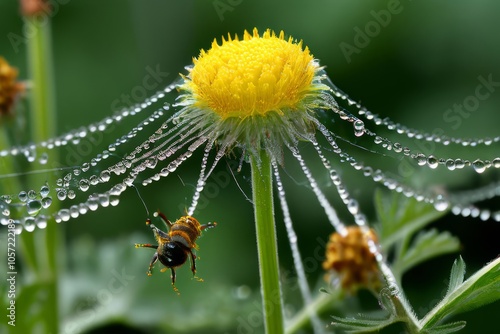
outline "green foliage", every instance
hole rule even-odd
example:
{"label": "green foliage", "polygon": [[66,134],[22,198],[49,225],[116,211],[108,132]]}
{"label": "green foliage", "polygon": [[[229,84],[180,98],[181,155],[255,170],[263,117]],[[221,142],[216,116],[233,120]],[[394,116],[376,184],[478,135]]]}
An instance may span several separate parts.
{"label": "green foliage", "polygon": [[423,328],[435,328],[433,326],[449,316],[472,310],[495,301],[500,300],[500,258],[496,259],[485,266],[465,281],[463,281],[465,272],[465,264],[461,257],[453,263],[448,290],[442,301],[421,320]]}
{"label": "green foliage", "polygon": [[332,325],[337,328],[342,329],[347,333],[368,333],[380,330],[394,323],[395,322],[395,318],[391,316],[385,319],[373,319],[362,316],[360,316],[357,318],[344,318],[332,316],[333,320]]}
{"label": "green foliage", "polygon": [[381,190],[377,190],[374,199],[378,220],[380,225],[379,234],[383,248],[387,249],[392,246],[397,242],[401,242],[408,239],[415,233],[442,216],[447,212],[438,212],[433,206],[423,202],[419,202],[412,198],[411,199],[394,193],[390,196],[386,196]]}
{"label": "green foliage", "polygon": [[[360,315],[355,318],[344,318],[333,316],[334,321],[332,325],[349,333],[361,333],[378,331],[396,322],[404,322],[410,333],[444,334],[459,331],[465,327],[465,321],[442,323],[450,316],[477,308],[500,299],[500,257],[493,261],[471,276],[468,280],[464,281],[465,271],[465,264],[460,256],[454,263],[451,271],[448,289],[442,301],[437,305],[421,320],[416,319],[410,305],[405,299],[404,294],[388,293],[384,288],[378,295],[379,303],[385,311],[386,317],[376,319]],[[459,250],[459,240],[447,232],[439,233],[436,229],[426,230],[421,229],[443,214],[434,212],[432,206],[393,194],[389,198],[378,192],[375,197],[377,212],[380,221],[379,230],[384,251],[388,251],[391,246],[395,248],[395,257],[391,267],[399,281],[403,273],[421,263],[437,256]]]}
{"label": "green foliage", "polygon": [[401,251],[398,258],[394,262],[392,266],[394,272],[401,274],[423,262],[435,257],[449,253],[455,252],[459,250],[460,244],[459,240],[448,232],[443,232],[439,233],[435,228],[427,231],[423,231],[417,234],[410,248]]}

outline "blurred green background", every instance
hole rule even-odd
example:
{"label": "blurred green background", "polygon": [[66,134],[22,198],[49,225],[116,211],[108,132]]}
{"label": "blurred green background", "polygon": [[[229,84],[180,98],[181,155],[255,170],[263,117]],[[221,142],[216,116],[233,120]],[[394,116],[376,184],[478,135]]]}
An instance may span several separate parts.
{"label": "blurred green background", "polygon": [[[408,126],[430,132],[440,128],[453,137],[491,137],[500,135],[500,87],[496,87],[467,117],[445,119],[446,111],[474,94],[481,76],[500,83],[500,20],[500,3],[496,1],[295,1],[234,0],[186,1],[54,0],[58,5],[52,19],[53,42],[59,133],[97,121],[115,112],[116,101],[142,83],[150,67],[170,73],[158,88],[175,80],[202,48],[207,49],[214,38],[256,28],[282,30],[305,43],[322,64],[335,84],[371,110]],[[145,273],[153,251],[133,249],[133,242],[152,242],[152,236],[144,223],[144,208],[133,191],[128,190],[118,207],[106,208],[61,225],[67,247],[61,266],[61,304],[65,330],[69,333],[90,330],[100,334],[96,327],[107,325],[109,333],[120,324],[129,325],[128,332],[154,333],[159,326],[172,333],[185,329],[198,333],[235,333],[249,315],[259,310],[258,268],[251,206],[235,182],[224,179],[212,192],[207,191],[204,204],[196,215],[201,222],[217,221],[220,226],[206,232],[200,240],[198,272],[204,283],[194,282],[187,266],[177,270],[180,298],[172,292],[168,273],[156,273],[149,279]],[[309,258],[332,230],[315,198],[307,190],[296,168],[292,164],[290,174],[298,179],[284,178],[302,254]],[[500,253],[498,223],[446,216],[436,227],[452,231],[462,239],[462,254],[471,273]],[[199,168],[199,154],[189,161],[173,175],[140,191],[150,210],[159,208],[172,219],[178,218],[189,205]],[[445,290],[454,254],[420,266],[405,276],[405,286],[418,314],[422,316]],[[25,44],[15,38],[24,34],[16,0],[0,2],[0,54],[20,70],[20,78],[27,78]],[[441,188],[446,182],[457,188],[476,186],[498,179],[498,173],[492,172],[480,177],[471,173],[456,174],[416,168],[406,182],[423,187]],[[338,165],[352,195],[359,199],[370,218],[374,219],[372,205],[374,187],[344,165]],[[495,322],[493,313],[499,311],[498,303],[463,316],[470,324],[462,333],[473,333]],[[294,271],[284,226],[278,225],[280,255],[283,271]],[[398,160],[352,148],[360,157],[397,173]],[[133,277],[117,292],[105,299],[98,293],[122,270]],[[308,273],[310,282],[316,290],[323,285],[320,263],[316,259]],[[247,165],[236,178],[243,191],[250,197]],[[286,291],[290,314],[300,305],[297,291]],[[470,156],[498,157],[498,150],[480,148]],[[447,149],[441,155],[469,157],[463,148]],[[380,25],[375,18],[390,7],[395,12]],[[227,177],[228,161],[223,161],[216,171]],[[362,40],[358,32],[373,29],[372,37]],[[340,215],[350,224],[349,217],[340,206]],[[135,124],[124,122],[122,133]],[[347,47],[355,47],[356,51],[346,56]],[[326,182],[327,175],[318,174],[318,180]],[[252,333],[263,332],[258,326]],[[105,137],[110,143],[113,133]],[[349,140],[353,141],[349,124]]]}

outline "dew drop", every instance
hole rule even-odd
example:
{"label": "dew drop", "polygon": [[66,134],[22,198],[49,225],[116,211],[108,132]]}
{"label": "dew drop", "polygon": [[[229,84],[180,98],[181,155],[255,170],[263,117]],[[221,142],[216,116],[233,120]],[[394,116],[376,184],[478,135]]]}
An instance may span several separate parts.
{"label": "dew drop", "polygon": [[439,162],[437,158],[431,155],[427,159],[427,163],[430,168],[434,169],[438,167]]}
{"label": "dew drop", "polygon": [[45,165],[47,163],[48,159],[48,155],[45,151],[44,153],[42,153],[39,159],[39,163],[43,165]]}
{"label": "dew drop", "polygon": [[465,162],[461,159],[456,159],[454,163],[455,163],[455,167],[458,169],[461,169],[465,167]]}
{"label": "dew drop", "polygon": [[68,198],[70,199],[74,199],[76,196],[76,194],[74,190],[69,190],[67,194]]}
{"label": "dew drop", "polygon": [[1,197],[0,195],[0,200],[6,203],[6,204],[10,204],[12,201],[12,197],[9,195],[2,195]]}
{"label": "dew drop", "polygon": [[87,213],[88,211],[88,205],[87,207],[86,203],[80,203],[78,207],[79,211],[80,214],[83,215]]}
{"label": "dew drop", "polygon": [[110,195],[109,198],[109,202],[111,206],[117,206],[119,203],[119,196],[114,195]]}
{"label": "dew drop", "polygon": [[500,211],[496,211],[492,216],[492,217],[495,221],[500,222]]}
{"label": "dew drop", "polygon": [[419,153],[419,155],[418,153],[416,157],[417,161],[417,164],[420,166],[424,166],[427,162],[427,160],[424,154]]}
{"label": "dew drop", "polygon": [[353,125],[355,130],[361,131],[359,130],[364,130],[364,122],[360,120],[356,120]]}
{"label": "dew drop", "polygon": [[34,231],[36,226],[35,221],[36,220],[32,217],[28,217],[24,219],[24,230],[26,230],[28,232],[32,232]]}
{"label": "dew drop", "polygon": [[91,211],[96,211],[98,208],[98,199],[97,195],[91,195],[87,201],[86,203],[88,207]]}
{"label": "dew drop", "polygon": [[102,182],[108,182],[110,179],[110,175],[109,171],[105,170],[100,173],[100,178]]}
{"label": "dew drop", "polygon": [[449,202],[441,195],[438,195],[434,201],[434,205],[435,209],[439,211],[443,211],[447,210],[449,206]]}
{"label": "dew drop", "polygon": [[89,181],[91,185],[97,185],[99,183],[99,179],[96,175],[92,175],[91,177],[90,175]]}
{"label": "dew drop", "polygon": [[79,207],[76,205],[74,205],[70,207],[69,211],[71,218],[77,218],[79,215]]}
{"label": "dew drop", "polygon": [[28,199],[31,200],[36,198],[37,196],[37,195],[36,191],[32,190],[29,190],[27,196],[28,194]]}
{"label": "dew drop", "polygon": [[43,185],[45,186],[42,186],[40,190],[40,194],[42,197],[46,197],[49,193],[50,189],[48,185]]}
{"label": "dew drop", "polygon": [[8,217],[10,214],[10,210],[7,208],[6,208],[2,211],[2,215],[6,217]]}
{"label": "dew drop", "polygon": [[464,207],[463,209],[462,207],[460,214],[464,217],[466,217],[470,216],[471,212],[471,209],[468,207]]}
{"label": "dew drop", "polygon": [[89,181],[86,179],[81,179],[79,182],[79,188],[80,190],[85,192],[86,191],[89,189]]}
{"label": "dew drop", "polygon": [[356,215],[359,211],[359,207],[358,202],[354,199],[350,199],[347,205],[347,207],[350,213],[354,215]]}
{"label": "dew drop", "polygon": [[40,215],[36,217],[35,221],[36,225],[39,229],[43,229],[46,228],[47,224],[47,217],[43,215]]}
{"label": "dew drop", "polygon": [[478,173],[482,173],[484,172],[486,168],[485,163],[481,160],[477,159],[472,163],[474,170]]}
{"label": "dew drop", "polygon": [[500,158],[495,158],[492,162],[492,166],[495,168],[500,168]]}
{"label": "dew drop", "polygon": [[43,207],[41,201],[37,200],[31,200],[27,202],[27,206],[26,204],[28,214],[33,215],[40,211],[42,208]]}
{"label": "dew drop", "polygon": [[68,209],[61,209],[58,213],[62,221],[69,221],[70,217],[70,214]]}
{"label": "dew drop", "polygon": [[82,172],[87,172],[89,170],[90,166],[90,164],[88,163],[84,163],[81,168]]}
{"label": "dew drop", "polygon": [[21,191],[20,193],[19,191],[18,197],[21,202],[26,202],[28,198],[28,196],[26,192],[27,191]]}
{"label": "dew drop", "polygon": [[57,198],[62,201],[66,199],[67,194],[66,190],[62,189],[59,189],[57,192]]}
{"label": "dew drop", "polygon": [[153,169],[155,168],[157,163],[157,159],[155,158],[151,158],[146,162],[146,166],[149,168]]}
{"label": "dew drop", "polygon": [[109,206],[109,195],[107,194],[100,194],[99,197],[99,203],[102,207],[106,207]]}
{"label": "dew drop", "polygon": [[489,219],[491,215],[491,212],[489,210],[485,209],[481,211],[480,218],[483,221],[485,221]]}
{"label": "dew drop", "polygon": [[365,129],[363,121],[359,120],[356,120],[354,123],[355,136],[359,137],[365,134]]}
{"label": "dew drop", "polygon": [[50,197],[44,197],[43,199],[42,197],[41,203],[43,208],[49,208],[52,203],[52,198]]}
{"label": "dew drop", "polygon": [[17,235],[19,235],[22,233],[23,227],[21,223],[20,225],[20,222],[16,220],[15,223],[14,233]]}
{"label": "dew drop", "polygon": [[456,166],[455,161],[452,159],[447,159],[445,163],[445,164],[449,171],[455,170]]}

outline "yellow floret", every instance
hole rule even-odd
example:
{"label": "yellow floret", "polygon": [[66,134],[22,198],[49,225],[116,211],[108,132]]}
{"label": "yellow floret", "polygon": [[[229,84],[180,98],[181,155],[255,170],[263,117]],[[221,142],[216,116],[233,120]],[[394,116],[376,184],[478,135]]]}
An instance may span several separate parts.
{"label": "yellow floret", "polygon": [[261,37],[255,28],[252,35],[245,30],[242,41],[237,38],[224,40],[220,46],[215,40],[210,50],[206,52],[202,50],[199,57],[194,60],[194,65],[185,83],[181,88],[190,92],[194,101],[193,106],[203,109],[208,108],[224,119],[231,117],[245,118],[249,116],[264,115],[273,110],[281,113],[283,109],[292,110],[300,109],[302,99],[314,89],[313,80],[317,66],[307,47],[302,50],[302,42],[297,43],[291,38],[285,40],[283,31],[278,36],[268,29]]}

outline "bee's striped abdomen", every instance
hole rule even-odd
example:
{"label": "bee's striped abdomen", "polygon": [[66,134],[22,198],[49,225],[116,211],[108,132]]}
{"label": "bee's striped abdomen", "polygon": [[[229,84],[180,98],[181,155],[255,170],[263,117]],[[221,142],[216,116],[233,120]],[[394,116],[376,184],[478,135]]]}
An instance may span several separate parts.
{"label": "bee's striped abdomen", "polygon": [[196,248],[196,240],[201,234],[200,224],[194,217],[188,216],[183,216],[172,225],[171,229],[169,234],[173,241],[178,242],[189,248]]}

